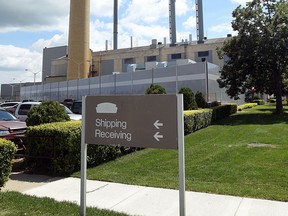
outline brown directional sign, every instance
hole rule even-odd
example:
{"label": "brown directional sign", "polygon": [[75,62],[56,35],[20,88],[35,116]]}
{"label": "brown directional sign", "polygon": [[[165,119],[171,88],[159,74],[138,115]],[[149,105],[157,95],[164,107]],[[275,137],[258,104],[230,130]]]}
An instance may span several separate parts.
{"label": "brown directional sign", "polygon": [[171,149],[178,149],[178,109],[177,100],[179,100],[179,95],[141,95],[139,96],[86,96],[84,100],[85,106],[85,143],[89,144],[110,145],[118,145],[133,147],[139,147]]}

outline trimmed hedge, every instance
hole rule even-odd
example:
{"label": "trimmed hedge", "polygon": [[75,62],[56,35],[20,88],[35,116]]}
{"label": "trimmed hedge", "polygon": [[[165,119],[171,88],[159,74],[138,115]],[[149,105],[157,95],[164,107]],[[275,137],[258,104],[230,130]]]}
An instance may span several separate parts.
{"label": "trimmed hedge", "polygon": [[219,106],[208,109],[194,110],[192,110],[184,111],[184,134],[186,135],[205,127],[209,126],[213,122],[214,122],[237,112],[237,105],[235,104],[224,104]]}
{"label": "trimmed hedge", "polygon": [[[67,175],[80,170],[81,160],[81,121],[70,121],[68,122],[61,122],[45,124],[36,126],[28,127],[26,144],[28,157],[27,162],[28,166],[36,168],[38,170],[55,175]],[[232,114],[237,111],[237,104],[227,104],[209,109],[184,111],[184,131],[185,135],[189,134],[195,131],[208,126],[214,121]],[[116,146],[98,145],[88,145],[87,158],[87,167],[95,166],[108,161],[113,160],[118,157],[136,150],[139,148],[128,148]]]}
{"label": "trimmed hedge", "polygon": [[241,111],[245,109],[252,108],[258,105],[257,103],[247,103],[245,104],[239,105],[238,107],[238,111]]}
{"label": "trimmed hedge", "polygon": [[212,122],[222,119],[231,115],[237,112],[237,104],[225,104],[215,107],[212,108],[213,111],[212,116]]}
{"label": "trimmed hedge", "polygon": [[0,139],[0,188],[3,187],[8,180],[12,169],[12,161],[17,150],[16,146],[15,145],[12,141],[3,139]]}
{"label": "trimmed hedge", "polygon": [[[81,162],[81,121],[70,121],[68,122],[61,122],[38,125],[39,126],[28,127],[27,134],[27,145],[26,143],[28,157],[27,160],[28,166],[35,168],[39,171],[43,171],[48,172],[53,175],[67,175],[80,170]],[[119,146],[114,146],[88,145],[87,158],[87,166],[90,167],[103,163],[103,162],[112,160],[122,154]]]}
{"label": "trimmed hedge", "polygon": [[194,110],[184,111],[184,134],[186,135],[205,127],[211,125],[212,117],[212,109],[203,109],[201,110]]}

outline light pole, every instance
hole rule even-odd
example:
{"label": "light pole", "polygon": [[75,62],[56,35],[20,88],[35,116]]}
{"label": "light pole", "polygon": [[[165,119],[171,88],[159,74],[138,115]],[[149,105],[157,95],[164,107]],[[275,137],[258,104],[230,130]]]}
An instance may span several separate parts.
{"label": "light pole", "polygon": [[[19,81],[20,85],[20,89],[19,87],[20,91],[19,89],[19,95],[18,95],[20,100],[21,96],[21,92],[22,82],[27,78],[21,80]],[[15,94],[15,99],[17,96],[17,94]]]}
{"label": "light pole", "polygon": [[34,74],[34,85],[35,87],[36,75],[37,74],[41,72],[42,71],[34,72],[28,69],[25,69],[25,71],[29,71]]}
{"label": "light pole", "polygon": [[69,60],[71,60],[73,63],[77,65],[78,72],[77,70],[78,74],[78,79],[80,79],[80,68],[81,64],[83,64],[87,62],[90,62],[90,60],[80,61],[82,62],[77,62],[70,58],[66,59]]}
{"label": "light pole", "polygon": [[71,60],[73,63],[77,65],[78,78],[77,79],[77,99],[78,101],[79,92],[78,94],[79,90],[79,86],[80,74],[80,68],[81,64],[83,64],[87,62],[90,62],[90,60],[80,61],[82,62],[77,62],[70,58],[66,59],[69,60]]}
{"label": "light pole", "polygon": [[9,84],[11,87],[11,100],[13,100],[14,94],[14,88],[16,84]]}

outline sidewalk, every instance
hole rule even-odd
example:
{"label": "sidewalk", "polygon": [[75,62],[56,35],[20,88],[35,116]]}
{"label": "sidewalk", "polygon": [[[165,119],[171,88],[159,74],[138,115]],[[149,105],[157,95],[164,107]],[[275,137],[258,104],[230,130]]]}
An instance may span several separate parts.
{"label": "sidewalk", "polygon": [[[179,191],[175,190],[138,186],[134,186],[116,183],[87,180],[87,206],[91,206],[103,209],[107,209],[119,212],[123,212],[130,215],[157,216],[175,216],[179,215]],[[192,192],[186,191],[186,216],[288,216],[288,203],[282,202],[248,198]],[[25,174],[21,173],[12,173],[11,178],[7,183],[3,190],[9,190],[18,191],[25,194],[40,197],[48,197],[53,198],[58,201],[68,201],[80,204],[80,179],[71,177],[67,178],[51,178],[46,176]]]}

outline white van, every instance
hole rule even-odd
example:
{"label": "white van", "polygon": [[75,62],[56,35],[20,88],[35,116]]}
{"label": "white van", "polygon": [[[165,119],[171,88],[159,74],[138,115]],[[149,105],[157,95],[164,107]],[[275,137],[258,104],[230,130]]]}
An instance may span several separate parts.
{"label": "white van", "polygon": [[[15,116],[21,121],[25,121],[27,118],[28,113],[34,106],[38,106],[42,103],[40,102],[24,102],[19,104],[15,111]],[[65,106],[61,104],[61,105],[65,107],[65,111],[69,116],[71,121],[72,120],[80,120],[82,119],[82,115],[77,114],[73,114],[71,110]]]}
{"label": "white van", "polygon": [[27,118],[28,112],[33,108],[31,107],[38,106],[42,103],[40,102],[22,102],[24,103],[20,103],[17,107],[14,114],[15,114],[16,117],[21,121],[25,121]]}

